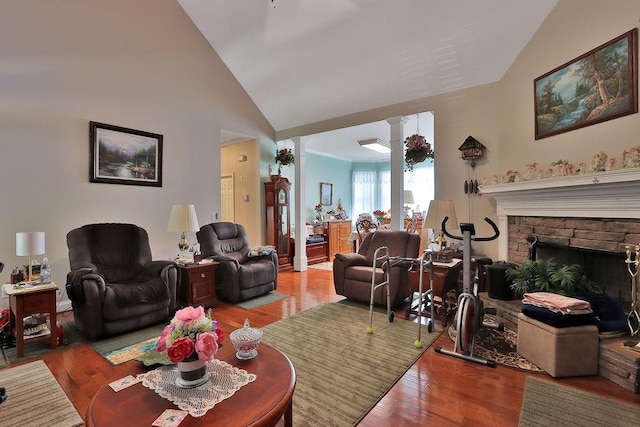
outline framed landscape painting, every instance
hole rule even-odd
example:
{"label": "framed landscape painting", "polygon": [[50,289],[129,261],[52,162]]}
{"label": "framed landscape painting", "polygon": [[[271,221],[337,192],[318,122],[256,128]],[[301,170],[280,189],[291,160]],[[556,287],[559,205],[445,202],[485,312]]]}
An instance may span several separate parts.
{"label": "framed landscape painting", "polygon": [[90,182],[152,186],[162,187],[162,151],[163,135],[94,122],[90,122]]}
{"label": "framed landscape painting", "polygon": [[541,76],[534,80],[535,120],[535,139],[540,139],[638,112],[637,41],[637,28],[630,31]]}

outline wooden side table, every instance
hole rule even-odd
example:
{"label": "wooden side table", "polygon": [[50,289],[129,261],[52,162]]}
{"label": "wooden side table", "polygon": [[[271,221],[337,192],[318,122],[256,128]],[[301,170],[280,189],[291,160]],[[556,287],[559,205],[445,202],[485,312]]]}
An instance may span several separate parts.
{"label": "wooden side table", "polygon": [[178,264],[180,271],[180,280],[177,292],[177,302],[181,307],[190,306],[217,307],[219,302],[215,292],[215,271],[219,263],[215,261],[205,263],[189,265],[182,265]]}
{"label": "wooden side table", "polygon": [[[11,284],[5,284],[4,289],[10,299],[10,316],[11,326],[16,337],[17,357],[19,358],[24,356],[24,348],[25,342],[29,344],[50,339],[51,343],[51,348],[57,348],[57,324],[56,301],[56,293],[58,286],[52,282],[48,284],[42,284],[25,287],[16,288]],[[25,341],[24,334],[24,316],[38,313],[49,313],[50,333],[51,334],[39,337],[31,338]]]}
{"label": "wooden side table", "polygon": [[[433,303],[436,313],[441,315],[443,326],[446,326],[449,315],[454,313],[456,302],[448,300],[448,293],[451,291],[455,292],[456,296],[459,294],[458,283],[458,279],[459,273],[462,267],[462,260],[458,259],[454,259],[451,263],[447,263],[433,262],[434,281],[432,290],[433,298],[425,296],[423,301],[419,301],[415,304],[425,303],[423,314],[429,317],[430,313],[429,304]],[[413,305],[413,293],[418,292],[419,280],[419,271],[411,271],[409,274],[409,282],[411,286],[411,292],[409,304],[406,310],[406,318],[417,314],[417,305]],[[423,292],[429,290],[430,274],[428,268],[423,274]]]}

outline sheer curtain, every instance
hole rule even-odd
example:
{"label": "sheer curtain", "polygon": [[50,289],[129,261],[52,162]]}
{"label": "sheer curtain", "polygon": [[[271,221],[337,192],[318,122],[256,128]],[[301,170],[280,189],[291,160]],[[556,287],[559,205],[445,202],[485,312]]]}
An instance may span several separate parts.
{"label": "sheer curtain", "polygon": [[376,208],[376,200],[377,172],[374,170],[358,170],[353,172],[353,205],[352,203],[353,211],[351,217],[355,218],[362,213],[372,213]]}
{"label": "sheer curtain", "polygon": [[415,204],[411,207],[413,212],[420,211],[424,211],[428,210],[430,201],[434,199],[434,169],[433,166],[414,168],[413,172],[405,172],[404,177],[404,190],[412,190]]}
{"label": "sheer curtain", "polygon": [[[413,191],[414,200],[415,204],[411,207],[413,211],[424,211],[428,209],[429,203],[434,197],[434,167],[415,167],[413,171],[404,173],[404,189]],[[391,205],[391,193],[390,170],[380,171],[380,203],[377,203],[376,209],[388,210]]]}

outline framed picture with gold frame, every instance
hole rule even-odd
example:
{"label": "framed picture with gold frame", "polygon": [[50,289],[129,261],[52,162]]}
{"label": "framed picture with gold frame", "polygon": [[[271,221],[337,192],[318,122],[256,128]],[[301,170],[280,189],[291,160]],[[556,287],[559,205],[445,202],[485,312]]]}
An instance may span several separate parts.
{"label": "framed picture with gold frame", "polygon": [[637,28],[601,45],[539,77],[534,80],[535,124],[535,140],[555,135],[638,112]]}

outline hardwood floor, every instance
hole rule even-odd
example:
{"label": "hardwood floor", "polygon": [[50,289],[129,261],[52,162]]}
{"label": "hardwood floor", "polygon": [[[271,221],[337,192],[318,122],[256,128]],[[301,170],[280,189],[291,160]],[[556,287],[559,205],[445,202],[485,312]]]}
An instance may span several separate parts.
{"label": "hardwood floor", "polygon": [[[432,425],[441,426],[515,426],[518,422],[525,379],[529,375],[533,375],[634,404],[640,405],[640,395],[632,393],[609,381],[598,376],[556,379],[544,374],[531,374],[503,367],[490,368],[436,353],[432,346],[358,425],[367,427]],[[248,311],[231,304],[222,303],[214,312],[227,334],[241,325],[248,315],[252,326],[260,327],[303,311],[323,302],[335,302],[344,298],[334,293],[331,271],[310,269],[306,272],[285,272],[279,274],[278,292],[289,294],[288,298]],[[81,345],[43,356],[44,360],[80,414],[84,417],[92,397],[102,385],[123,376],[127,365],[113,366],[99,355],[88,345]],[[443,333],[434,344],[447,348],[454,347],[447,335]],[[404,311],[397,310],[397,321],[404,321]],[[25,353],[28,359],[28,346]]]}

